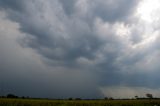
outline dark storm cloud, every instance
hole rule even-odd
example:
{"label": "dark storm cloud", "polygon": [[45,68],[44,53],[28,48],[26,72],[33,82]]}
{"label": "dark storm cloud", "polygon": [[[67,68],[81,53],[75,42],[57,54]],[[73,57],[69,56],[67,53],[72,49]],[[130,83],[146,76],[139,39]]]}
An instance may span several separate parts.
{"label": "dark storm cloud", "polygon": [[18,23],[8,20],[4,12],[0,12],[0,21],[1,25],[0,30],[0,49],[1,53],[0,58],[0,72],[1,70],[0,79],[0,91],[1,95],[5,95],[8,93],[14,93],[20,96],[26,95],[24,96],[40,97],[59,98],[78,97],[89,98],[96,97],[94,98],[101,97],[101,95],[94,80],[92,73],[88,73],[87,71],[83,71],[76,69],[68,69],[58,65],[54,67],[51,67],[41,62],[41,58],[43,61],[43,56],[38,54],[31,48],[18,45],[24,41],[25,42],[29,42],[28,39],[22,40],[22,38],[27,38],[25,37],[30,35],[23,33],[19,30],[20,27]]}
{"label": "dark storm cloud", "polygon": [[[59,97],[79,96],[82,97],[102,97],[101,93],[98,91],[100,87],[111,86],[118,86],[122,85],[158,88],[160,86],[156,86],[156,83],[151,83],[160,78],[154,73],[150,74],[150,71],[158,72],[159,67],[157,58],[159,50],[158,41],[145,44],[145,37],[143,37],[144,32],[139,30],[139,20],[133,18],[138,1],[136,0],[118,0],[120,1],[112,0],[55,0],[49,0],[45,1],[41,0],[16,0],[12,1],[8,0],[0,0],[1,15],[6,14],[0,18],[1,26],[4,26],[7,30],[1,30],[1,38],[6,40],[0,41],[0,50],[4,51],[0,55],[1,59],[0,71],[2,70],[1,78],[4,80],[4,76],[8,76],[4,82],[8,88],[13,88],[16,93],[27,95],[28,94],[32,95],[33,91],[37,91],[32,96]],[[14,71],[14,76],[10,75],[11,71]],[[14,38],[8,39],[12,34]],[[147,68],[142,66],[147,64]],[[148,73],[144,73],[146,69]]]}
{"label": "dark storm cloud", "polygon": [[4,0],[6,1],[2,0],[0,1],[0,5],[1,7],[0,8],[5,8],[16,10],[20,11],[24,9],[23,5],[24,6],[23,4],[22,6],[23,2],[24,1],[18,0],[12,1],[8,0]]}
{"label": "dark storm cloud", "polygon": [[[29,34],[33,36],[33,42],[32,40],[30,44],[28,44],[29,46],[34,48],[41,54],[47,58],[50,59],[63,61],[69,63],[80,57],[85,57],[90,59],[94,58],[94,54],[98,49],[101,44],[102,44],[98,37],[96,37],[92,31],[82,20],[76,19],[73,16],[73,20],[68,19],[63,12],[63,8],[59,8],[58,12],[62,12],[61,13],[57,13],[56,9],[58,8],[56,7],[51,8],[51,5],[55,5],[55,2],[51,2],[51,4],[47,3],[44,4],[40,10],[39,8],[43,2],[36,2],[32,4],[33,5],[28,8],[28,10],[22,11],[17,10],[13,11],[11,11],[11,18],[19,23],[20,23],[22,31]],[[48,12],[53,10],[53,13],[46,14],[43,12],[47,12],[47,6],[49,6]],[[61,4],[57,2],[57,5],[62,6]],[[66,29],[67,31],[68,32],[63,31],[63,27],[65,31]],[[26,5],[28,3],[22,3]],[[17,12],[19,12],[17,14],[13,14]],[[63,54],[62,54],[58,52],[63,52]],[[50,20],[51,19],[51,22],[47,22]],[[59,16],[54,16],[57,14]],[[52,18],[55,18],[55,20],[53,19]],[[24,11],[29,11],[27,12]],[[60,16],[65,16],[63,17]]]}

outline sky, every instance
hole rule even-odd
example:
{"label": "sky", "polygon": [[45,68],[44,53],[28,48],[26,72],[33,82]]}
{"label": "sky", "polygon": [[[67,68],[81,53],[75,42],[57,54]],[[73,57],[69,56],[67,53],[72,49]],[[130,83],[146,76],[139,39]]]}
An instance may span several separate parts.
{"label": "sky", "polygon": [[122,98],[134,98],[135,96],[144,97],[146,93],[151,93],[155,97],[160,97],[160,86],[159,82],[160,78],[160,45],[159,41],[160,37],[160,1],[158,0],[0,0],[0,95],[5,95],[8,93],[12,93],[21,96],[25,96],[45,98],[67,98],[71,97],[86,98],[101,98],[105,97]]}

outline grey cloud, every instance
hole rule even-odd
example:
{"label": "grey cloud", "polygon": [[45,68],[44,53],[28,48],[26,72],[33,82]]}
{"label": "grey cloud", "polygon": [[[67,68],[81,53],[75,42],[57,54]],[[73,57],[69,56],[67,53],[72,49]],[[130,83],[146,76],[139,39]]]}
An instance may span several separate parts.
{"label": "grey cloud", "polygon": [[[2,76],[6,76],[10,77],[6,81],[8,88],[12,88],[18,89],[18,93],[22,94],[26,91],[25,95],[33,93],[32,90],[40,89],[33,95],[39,96],[62,97],[75,96],[86,97],[100,97],[102,96],[98,89],[105,86],[116,86],[125,85],[137,87],[138,86],[149,88],[158,88],[157,82],[158,78],[158,60],[154,57],[158,57],[159,47],[158,39],[151,43],[143,44],[144,39],[143,34],[144,29],[139,30],[140,25],[139,20],[131,21],[133,20],[132,16],[139,1],[135,0],[127,1],[129,0],[98,0],[100,1],[92,0],[84,0],[83,3],[79,0],[71,0],[67,1],[63,0],[47,0],[49,1],[37,0],[34,1],[30,0],[26,1],[22,0],[10,1],[8,0],[4,1],[0,0],[0,9],[7,14],[3,21],[4,22],[9,21],[9,23],[14,23],[15,28],[8,28],[18,31],[12,36],[21,35],[15,38],[17,39],[10,38],[14,41],[13,45],[10,40],[2,41],[0,47],[3,52],[0,56],[4,61],[0,61],[2,63],[0,67],[3,73]],[[125,27],[131,33],[124,34]],[[10,72],[12,69],[15,74],[12,78]],[[148,69],[142,66],[148,64]],[[6,32],[0,37],[6,39],[4,36]],[[147,60],[152,61],[152,63],[146,63]],[[41,94],[42,91],[49,91]],[[27,90],[27,86],[32,86]],[[7,36],[11,36],[10,32]],[[45,86],[41,88],[41,84]],[[22,88],[22,86],[26,86],[26,88]],[[150,74],[151,70],[154,73]],[[34,86],[37,82],[37,87]],[[144,73],[146,69],[148,72]],[[29,73],[32,73],[31,77]],[[49,92],[54,92],[50,94]],[[5,27],[11,26],[9,25]],[[11,48],[13,49],[6,49]]]}
{"label": "grey cloud", "polygon": [[[58,8],[62,13],[58,13],[58,16],[54,16],[57,14],[56,8],[57,10],[56,6],[53,9],[51,5],[55,5],[55,4],[46,3],[44,4],[44,8],[40,9],[41,10],[38,9],[42,2],[39,1],[39,2],[32,3],[34,4],[28,8],[29,13],[23,13],[15,14],[14,13],[15,11],[12,13],[14,17],[12,19],[20,23],[21,27],[21,31],[22,31],[29,34],[33,36],[33,43],[29,44],[27,44],[31,47],[36,48],[39,53],[43,55],[47,58],[55,60],[63,60],[63,61],[67,60],[68,63],[70,60],[74,62],[74,60],[80,57],[93,58],[94,54],[101,44],[101,41],[98,40],[99,38],[93,34],[92,29],[88,28],[88,26],[84,26],[85,22],[82,21],[73,17],[73,20],[68,19],[63,12],[63,9],[59,8]],[[46,12],[51,10],[53,10],[53,13],[49,14]],[[64,52],[61,56],[59,52]],[[47,6],[49,7],[47,11],[47,7]],[[31,12],[35,12],[36,13],[31,13]],[[68,31],[66,33],[65,29],[66,30]],[[61,5],[57,2],[57,4]],[[30,11],[30,9],[32,10],[34,11]],[[64,15],[64,17],[60,17]],[[49,17],[46,16],[50,15],[49,16]],[[86,28],[86,29],[83,28],[87,27]],[[26,16],[31,16],[29,17]]]}
{"label": "grey cloud", "polygon": [[86,71],[82,71],[75,69],[71,69],[63,67],[65,66],[60,66],[52,67],[45,64],[41,61],[43,57],[35,52],[32,48],[24,47],[20,46],[18,42],[16,41],[22,40],[20,39],[28,35],[19,31],[19,24],[18,24],[7,19],[6,19],[4,14],[0,12],[0,22],[2,26],[0,28],[0,33],[1,31],[0,38],[0,49],[1,53],[0,58],[0,73],[1,71],[0,78],[0,89],[1,89],[0,93],[4,95],[8,93],[14,93],[19,96],[45,97],[52,98],[62,98],[75,97],[90,98],[94,97],[96,98],[101,97],[101,94],[98,89],[96,83],[92,80],[94,80],[93,76],[95,76],[91,73]]}
{"label": "grey cloud", "polygon": [[[65,10],[69,11],[65,8],[73,7],[74,3],[72,1],[65,3],[67,2],[62,1],[62,5],[57,1],[51,2],[52,1],[46,2],[41,6],[42,1],[31,2],[33,4],[28,6],[27,10],[24,11],[19,13],[19,9],[12,12],[10,17],[14,20],[20,23],[21,27],[21,30],[35,37],[34,43],[30,44],[29,45],[36,49],[42,54],[46,57],[49,58],[58,59],[56,53],[55,53],[57,49],[60,50],[64,51],[64,52],[59,58],[64,60],[73,58],[73,60],[74,60],[79,57],[84,57],[88,58],[93,57],[95,52],[103,45],[102,41],[95,35],[92,27],[87,26],[82,23],[87,23],[85,20],[75,19],[77,17],[73,17],[70,19],[65,15],[64,10]],[[120,13],[127,13],[122,10],[118,8],[125,7],[122,5],[125,5],[131,8],[128,3],[125,2],[127,1],[120,1],[120,3],[113,3],[116,1],[105,1],[98,1],[98,4],[95,0],[94,2],[96,7],[95,8],[95,17],[99,16],[103,18],[103,15],[108,17],[112,17],[105,20],[110,22],[110,19],[113,19],[113,17],[120,18],[121,16],[115,16],[110,15],[110,11],[117,12],[116,15],[118,13],[123,16],[125,15]],[[25,1],[19,5],[15,3],[16,5],[14,7],[22,6],[22,4],[26,4],[24,5],[30,4],[31,1],[25,2]],[[101,8],[104,10],[109,11],[105,13],[107,14],[98,14],[101,13]],[[54,11],[48,15],[47,11]],[[101,4],[108,5],[107,9],[106,7]],[[81,27],[86,27],[87,30],[86,30]],[[121,8],[125,10],[129,10],[131,9],[127,9]],[[64,9],[60,7],[63,5]],[[68,6],[68,4],[72,5],[73,6]],[[48,18],[48,17],[52,17],[53,19]],[[6,4],[9,2],[3,2]],[[131,1],[130,4],[134,4]],[[55,7],[54,7],[50,5],[55,5]],[[94,12],[94,9],[91,11]],[[41,9],[38,8],[41,7]]]}
{"label": "grey cloud", "polygon": [[98,1],[94,1],[95,4],[93,6],[93,14],[95,14],[95,16],[99,16],[100,17],[104,20],[109,22],[122,21],[126,20],[128,17],[129,16],[134,12],[137,2],[138,4],[137,0],[130,0],[132,1],[124,0],[118,0],[120,1],[112,0],[103,1],[105,0],[100,0]]}
{"label": "grey cloud", "polygon": [[60,0],[61,4],[62,2],[63,9],[66,13],[66,14],[70,15],[74,13],[74,9],[75,3],[77,0],[67,0],[69,1],[64,0]]}
{"label": "grey cloud", "polygon": [[24,9],[23,5],[24,7],[23,2],[24,1],[18,0],[13,1],[7,0],[3,1],[3,0],[0,1],[0,5],[1,7],[0,8],[6,8],[20,11]]}

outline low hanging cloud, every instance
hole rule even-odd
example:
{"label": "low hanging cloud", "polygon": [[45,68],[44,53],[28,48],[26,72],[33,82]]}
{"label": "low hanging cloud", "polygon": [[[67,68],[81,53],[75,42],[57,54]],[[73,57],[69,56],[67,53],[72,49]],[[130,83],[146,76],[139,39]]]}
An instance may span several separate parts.
{"label": "low hanging cloud", "polygon": [[[37,97],[57,97],[61,98],[66,97],[74,97],[97,98],[103,95],[107,96],[107,90],[101,88],[116,86],[126,86],[141,87],[145,89],[159,89],[157,80],[159,80],[158,76],[159,72],[159,44],[158,40],[159,36],[159,25],[157,25],[158,20],[152,22],[148,22],[142,18],[143,14],[140,14],[138,11],[143,1],[131,0],[132,1],[124,0],[115,1],[117,0],[98,0],[100,1],[92,0],[70,0],[66,2],[65,0],[49,0],[45,1],[41,0],[30,0],[26,1],[22,0],[17,0],[13,1],[7,0],[3,1],[1,0],[0,3],[0,39],[0,48],[1,52],[0,69],[2,71],[1,78],[5,86],[6,92],[14,92],[20,95],[29,95]],[[112,90],[110,90],[109,96],[112,96]],[[22,88],[25,84],[26,88]],[[5,76],[8,76],[6,81]]]}

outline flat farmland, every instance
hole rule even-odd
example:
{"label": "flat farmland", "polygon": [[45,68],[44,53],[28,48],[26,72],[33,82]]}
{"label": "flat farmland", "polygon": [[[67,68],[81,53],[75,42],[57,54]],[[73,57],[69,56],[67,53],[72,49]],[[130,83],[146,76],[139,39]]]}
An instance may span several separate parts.
{"label": "flat farmland", "polygon": [[160,100],[55,100],[39,99],[11,99],[4,98],[0,99],[0,106],[160,106]]}

